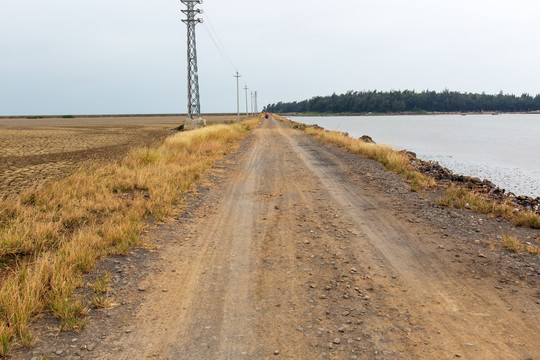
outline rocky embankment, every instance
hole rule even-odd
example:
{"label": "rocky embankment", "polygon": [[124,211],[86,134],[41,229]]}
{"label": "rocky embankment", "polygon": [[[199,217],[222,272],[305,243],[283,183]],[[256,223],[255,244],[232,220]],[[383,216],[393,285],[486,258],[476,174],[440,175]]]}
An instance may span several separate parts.
{"label": "rocky embankment", "polygon": [[482,180],[476,177],[471,177],[454,173],[450,170],[441,166],[437,161],[425,161],[417,158],[415,153],[407,152],[410,158],[412,166],[424,174],[432,177],[438,181],[443,182],[459,184],[467,187],[487,194],[489,198],[502,202],[509,201],[520,210],[533,211],[540,214],[540,197],[533,198],[526,196],[519,196],[500,188],[490,181],[486,179]]}

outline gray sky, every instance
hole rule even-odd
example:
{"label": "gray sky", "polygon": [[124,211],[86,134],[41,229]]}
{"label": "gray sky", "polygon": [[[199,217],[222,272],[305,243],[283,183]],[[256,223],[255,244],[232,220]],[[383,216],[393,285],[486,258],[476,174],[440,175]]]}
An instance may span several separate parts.
{"label": "gray sky", "polygon": [[[273,102],[298,100],[350,90],[445,90],[495,93],[540,94],[540,20],[540,2],[536,0],[349,0],[338,1],[306,0],[206,0],[201,6],[210,22],[197,26],[201,104],[203,112],[236,112],[236,85],[231,66],[226,64],[207,33],[213,27],[242,77],[240,82],[259,92],[259,107]],[[186,25],[181,22],[183,5],[178,0],[0,0],[0,115],[140,113],[169,113],[186,112]],[[241,109],[246,109],[243,91]]]}

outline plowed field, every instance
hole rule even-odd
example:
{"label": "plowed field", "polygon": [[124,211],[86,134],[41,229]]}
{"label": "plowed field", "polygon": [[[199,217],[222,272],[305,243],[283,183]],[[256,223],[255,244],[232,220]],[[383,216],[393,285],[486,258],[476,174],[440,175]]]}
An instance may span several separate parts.
{"label": "plowed field", "polygon": [[[170,134],[171,130],[182,123],[183,118],[176,116],[162,117],[116,117],[88,118],[0,119],[0,198],[17,195],[23,190],[43,185],[49,181],[64,176],[85,162],[114,160],[122,156],[132,147],[149,145]],[[233,119],[226,116],[211,116],[206,118],[209,123],[225,122]]]}

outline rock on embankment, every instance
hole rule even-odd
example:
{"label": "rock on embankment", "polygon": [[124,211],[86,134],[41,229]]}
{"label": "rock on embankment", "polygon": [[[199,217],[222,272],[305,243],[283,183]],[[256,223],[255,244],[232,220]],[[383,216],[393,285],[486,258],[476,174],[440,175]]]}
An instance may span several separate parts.
{"label": "rock on embankment", "polygon": [[415,153],[407,152],[413,167],[424,174],[430,176],[439,181],[455,183],[464,185],[470,189],[474,189],[487,194],[492,199],[500,201],[511,201],[518,209],[540,213],[540,197],[534,198],[526,196],[518,196],[513,193],[500,188],[490,181],[486,179],[482,180],[478,178],[455,174],[450,170],[441,166],[437,161],[425,161],[417,158]]}

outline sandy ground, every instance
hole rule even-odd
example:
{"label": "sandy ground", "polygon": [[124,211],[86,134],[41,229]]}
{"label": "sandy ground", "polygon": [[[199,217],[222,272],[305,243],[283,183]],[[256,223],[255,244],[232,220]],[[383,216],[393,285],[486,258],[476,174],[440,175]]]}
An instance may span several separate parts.
{"label": "sandy ground", "polygon": [[[440,208],[425,194],[413,194],[399,177],[387,172],[378,164],[324,145],[272,119],[264,121],[243,144],[240,151],[218,166],[208,182],[173,223],[155,226],[145,237],[160,247],[157,251],[134,250],[128,258],[108,259],[98,271],[113,271],[115,309],[91,312],[89,325],[81,334],[57,333],[42,328],[36,348],[15,354],[16,358],[29,359],[39,353],[48,353],[50,358],[145,359],[540,359],[540,271],[538,257],[512,254],[504,250],[490,249],[485,240],[509,228],[509,224],[468,212]],[[534,239],[539,231],[525,230],[522,235]]]}
{"label": "sandy ground", "polygon": [[[172,117],[124,117],[78,118],[69,119],[59,118],[31,119],[0,119],[0,198],[6,196],[15,196],[24,190],[40,186],[52,180],[63,177],[72,170],[89,161],[106,161],[115,160],[125,155],[131,147],[147,146],[170,134],[172,129],[182,124],[184,118]],[[234,118],[227,116],[208,116],[207,120],[209,124],[229,121]]]}

